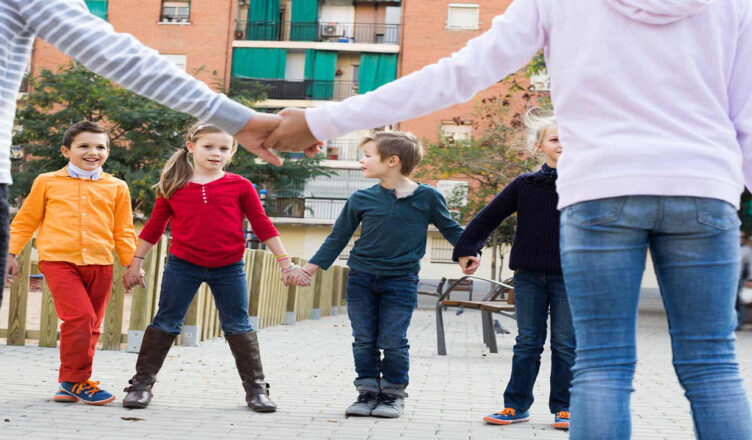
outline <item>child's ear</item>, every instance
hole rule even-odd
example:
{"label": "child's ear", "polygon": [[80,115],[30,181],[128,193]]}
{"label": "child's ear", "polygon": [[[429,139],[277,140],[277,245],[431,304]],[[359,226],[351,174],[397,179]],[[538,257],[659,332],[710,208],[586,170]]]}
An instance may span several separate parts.
{"label": "child's ear", "polygon": [[70,152],[69,148],[63,145],[60,149],[61,153],[64,156],[62,157],[69,158],[70,156]]}
{"label": "child's ear", "polygon": [[395,156],[391,156],[389,160],[389,166],[392,167],[397,166],[400,164],[400,160],[398,156],[394,155]]}
{"label": "child's ear", "polygon": [[188,141],[186,141],[185,146],[188,151],[192,153],[193,152],[193,148],[194,146],[192,142]]}

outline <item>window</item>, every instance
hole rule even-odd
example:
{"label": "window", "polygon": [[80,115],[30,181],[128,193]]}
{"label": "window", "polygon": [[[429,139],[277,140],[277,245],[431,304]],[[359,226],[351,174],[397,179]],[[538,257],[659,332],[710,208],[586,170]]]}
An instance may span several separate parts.
{"label": "window", "polygon": [[448,143],[452,143],[456,141],[464,141],[472,139],[472,125],[468,123],[457,124],[456,122],[452,121],[442,122],[441,127],[441,133]]}
{"label": "window", "polygon": [[550,80],[549,76],[545,70],[539,72],[530,76],[531,85],[532,91],[550,91]]}
{"label": "window", "polygon": [[179,68],[186,71],[187,61],[187,56],[179,54],[160,54],[165,58],[169,60]]}
{"label": "window", "polygon": [[452,258],[453,246],[447,241],[442,237],[431,237],[431,248],[430,259],[431,263],[453,263]]}
{"label": "window", "polygon": [[338,257],[341,260],[347,260],[354,245],[355,241],[356,241],[361,237],[358,235],[354,235],[348,244]]}
{"label": "window", "polygon": [[188,23],[190,16],[190,1],[167,1],[163,0],[162,5],[162,10],[160,22],[167,23]]}
{"label": "window", "polygon": [[476,4],[450,3],[448,7],[447,29],[478,29],[479,17],[479,6]]}
{"label": "window", "polygon": [[449,208],[458,208],[467,205],[467,199],[469,187],[468,182],[464,181],[448,180],[439,180],[437,184],[437,188],[442,194],[446,200]]}

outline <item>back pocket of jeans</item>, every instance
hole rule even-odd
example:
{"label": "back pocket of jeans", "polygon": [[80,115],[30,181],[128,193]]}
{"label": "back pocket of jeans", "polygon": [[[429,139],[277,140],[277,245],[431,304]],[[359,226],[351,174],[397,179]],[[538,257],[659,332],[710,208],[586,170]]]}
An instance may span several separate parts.
{"label": "back pocket of jeans", "polygon": [[708,198],[695,198],[695,202],[697,210],[697,218],[699,223],[721,230],[727,230],[739,226],[739,219],[735,208],[727,202],[718,199]]}
{"label": "back pocket of jeans", "polygon": [[626,201],[627,197],[614,197],[612,198],[600,199],[577,203],[568,209],[570,219],[574,222],[581,225],[597,225],[610,223],[618,220],[623,206]]}

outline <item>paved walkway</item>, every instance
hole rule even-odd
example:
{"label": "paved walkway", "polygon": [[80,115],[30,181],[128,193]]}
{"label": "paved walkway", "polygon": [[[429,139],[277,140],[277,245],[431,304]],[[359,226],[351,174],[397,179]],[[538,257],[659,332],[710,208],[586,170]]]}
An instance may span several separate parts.
{"label": "paved walkway", "polygon": [[[509,375],[513,335],[499,335],[500,353],[491,355],[481,343],[479,313],[470,310],[459,316],[446,313],[448,357],[436,356],[434,313],[429,310],[417,310],[410,330],[412,369],[406,413],[401,419],[345,418],[342,411],[354,398],[349,322],[344,315],[262,330],[261,336],[263,356],[274,399],[281,409],[273,414],[254,414],[244,406],[242,390],[229,349],[222,340],[209,341],[198,348],[174,347],[155,387],[156,398],[147,410],[124,410],[117,401],[108,407],[93,407],[80,404],[56,404],[50,398],[56,387],[58,350],[32,347],[9,347],[0,342],[0,439],[186,439],[190,438],[211,439],[388,439],[566,439],[567,433],[553,430],[546,404],[551,357],[544,357],[531,422],[503,428],[483,424],[482,416],[501,408],[501,395]],[[634,439],[693,439],[689,410],[670,363],[669,340],[663,315],[656,311],[641,315],[639,331],[639,362],[633,399]],[[122,398],[122,390],[133,371],[136,355],[123,352],[99,351],[94,365],[95,379]],[[745,331],[738,336],[742,368],[747,384],[752,383],[752,331]],[[503,322],[510,329],[514,328],[512,321]]]}

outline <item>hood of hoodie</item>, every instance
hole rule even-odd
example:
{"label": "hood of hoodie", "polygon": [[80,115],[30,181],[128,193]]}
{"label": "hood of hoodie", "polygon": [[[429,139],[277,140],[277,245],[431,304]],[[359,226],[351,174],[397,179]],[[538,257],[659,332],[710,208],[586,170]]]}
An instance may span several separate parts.
{"label": "hood of hoodie", "polygon": [[630,19],[647,24],[660,25],[672,23],[696,14],[701,11],[708,5],[716,0],[605,0],[609,5],[617,11]]}

